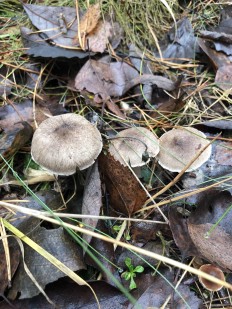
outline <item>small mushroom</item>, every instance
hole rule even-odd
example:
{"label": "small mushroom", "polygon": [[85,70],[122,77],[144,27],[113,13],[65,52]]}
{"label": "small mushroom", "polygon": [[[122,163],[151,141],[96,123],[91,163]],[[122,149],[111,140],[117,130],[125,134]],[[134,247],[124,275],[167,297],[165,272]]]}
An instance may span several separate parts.
{"label": "small mushroom", "polygon": [[132,168],[142,166],[149,162],[150,158],[154,157],[158,154],[159,150],[159,141],[153,133],[147,129],[142,127],[131,127],[133,128],[126,129],[120,132],[112,139],[109,147],[109,151],[112,156],[124,166],[130,164]]}
{"label": "small mushroom", "polygon": [[[225,281],[225,277],[224,274],[220,268],[211,264],[204,264],[198,269],[223,281]],[[224,286],[210,281],[200,276],[199,275],[199,280],[203,287],[210,291],[218,291]]]}
{"label": "small mushroom", "polygon": [[[158,157],[159,164],[164,168],[172,172],[180,172],[205,146],[209,144],[209,142],[206,138],[205,134],[198,130],[194,128],[188,127],[184,127],[180,128],[175,128],[163,134],[160,138],[160,151]],[[208,160],[211,154],[211,145],[209,145],[191,165],[186,171],[191,171],[195,170]]]}
{"label": "small mushroom", "polygon": [[60,175],[70,175],[75,173],[77,169],[82,170],[87,168],[92,165],[102,150],[102,140],[101,135],[97,128],[82,116],[71,113],[50,117],[41,123],[35,132],[33,136],[31,150],[32,157],[34,161],[52,173]]}

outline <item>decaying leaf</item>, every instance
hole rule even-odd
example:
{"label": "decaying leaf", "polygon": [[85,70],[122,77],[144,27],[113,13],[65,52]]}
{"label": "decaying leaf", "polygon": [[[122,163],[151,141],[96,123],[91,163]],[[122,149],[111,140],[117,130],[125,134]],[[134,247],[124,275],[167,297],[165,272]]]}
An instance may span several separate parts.
{"label": "decaying leaf", "polygon": [[[0,152],[3,157],[7,160],[11,158],[18,150],[28,142],[32,135],[33,131],[32,127],[26,122],[23,122],[23,128],[17,128],[11,131],[7,131],[6,133],[3,133],[0,139]],[[4,160],[0,159],[0,164],[2,164]]]}
{"label": "decaying leaf", "polygon": [[157,86],[157,88],[161,88],[168,91],[171,91],[175,89],[175,84],[170,80],[166,78],[161,76],[157,76],[150,74],[145,74],[140,76],[138,71],[127,64],[128,63],[117,61],[119,62],[110,62],[110,64],[108,59],[103,58],[97,61],[95,60],[89,60],[82,68],[77,75],[75,79],[75,86],[77,90],[81,91],[85,89],[86,90],[94,94],[94,99],[97,103],[104,102],[108,100],[112,97],[120,97],[132,88],[140,84],[152,84]]}
{"label": "decaying leaf", "polygon": [[[67,7],[60,6],[60,7],[49,6],[45,6],[32,4],[24,4],[23,6],[25,10],[33,25],[38,29],[43,32],[44,31],[46,36],[50,39],[57,44],[65,46],[72,46],[72,41],[76,34],[77,29],[77,25],[76,12],[75,8]],[[62,20],[67,25],[66,34],[60,26],[62,24]]]}
{"label": "decaying leaf", "polygon": [[[102,206],[102,201],[101,184],[100,177],[98,169],[98,165],[97,162],[96,162],[89,171],[86,180],[86,185],[84,191],[82,206],[82,214],[89,215],[97,216],[100,214],[100,210]],[[92,231],[93,230],[94,230],[97,224],[98,220],[98,219],[89,218],[85,218],[81,221],[85,224],[85,228],[89,228],[90,225]],[[92,236],[85,234],[84,233],[83,238],[89,245]]]}
{"label": "decaying leaf", "polygon": [[[90,255],[86,254],[84,260],[87,265],[90,265],[99,270],[102,274],[103,279],[108,283],[114,286],[116,285],[110,276],[109,277],[106,271],[108,271],[108,273],[114,274],[115,277],[118,277],[116,271],[116,269],[114,265],[116,264],[115,259],[115,252],[113,244],[98,238],[94,237],[92,237],[90,244],[90,248],[94,248],[94,252],[98,252],[101,254],[97,255],[97,257],[101,265],[101,267],[100,268],[99,264],[94,261]],[[109,234],[109,230],[105,221],[101,220],[99,220],[96,227],[97,231],[99,231],[104,234]]]}
{"label": "decaying leaf", "polygon": [[[30,238],[45,249],[72,270],[75,271],[85,268],[81,254],[81,253],[76,244],[72,241],[67,234],[66,236],[62,227],[51,230],[47,230],[41,226],[33,230],[30,234]],[[25,246],[25,262],[33,275],[42,288],[43,288],[49,283],[53,282],[66,275],[59,270],[47,260],[38,253],[28,246]],[[20,299],[29,298],[39,294],[40,292],[26,273],[23,266],[23,263],[21,262],[10,293],[14,295],[18,292],[21,292]]]}
{"label": "decaying leaf", "polygon": [[[40,226],[41,220],[32,216],[25,216],[17,212],[13,219],[13,225],[58,259],[73,270],[79,270],[85,268],[82,256],[82,251],[70,237],[66,234],[64,232],[63,228],[51,229],[46,229]],[[28,246],[24,246],[25,256],[25,261],[29,269],[38,281],[41,286],[45,288],[45,285],[58,279],[59,278],[64,276],[64,273],[60,271],[47,260],[38,253]],[[12,287],[9,293],[9,298],[14,299],[19,291],[21,292],[21,298],[33,297],[39,293],[39,291],[25,272],[22,261],[21,262],[19,268],[15,276]],[[63,204],[60,194],[53,191],[43,191],[37,193],[38,199],[45,203],[50,209],[54,210],[60,208]],[[29,203],[24,203],[23,206],[38,210],[44,209],[35,199],[28,197]]]}
{"label": "decaying leaf", "polygon": [[[58,308],[65,309],[81,308],[86,309],[94,309],[98,307],[91,291],[88,287],[83,285],[81,286],[78,285],[65,279],[62,279],[49,285],[45,290],[46,293],[52,301],[56,304]],[[103,308],[114,309],[112,308],[122,309],[126,309],[127,307],[126,303],[127,299],[119,290],[108,284],[103,281],[97,280],[99,281],[90,282],[89,284],[95,292],[100,303],[100,307]],[[53,309],[54,307],[48,303],[44,296],[41,294],[30,299],[16,300],[11,303],[18,309],[30,309],[34,308]],[[4,301],[0,302],[0,309],[12,309],[12,306]]]}
{"label": "decaying leaf", "polygon": [[[177,63],[182,63],[189,59],[195,59],[195,53],[198,52],[198,46],[196,37],[194,36],[194,32],[191,24],[188,18],[183,18],[177,22],[177,30],[175,26],[173,26],[167,35],[167,37],[164,41],[160,43],[161,46],[161,50],[163,58],[171,58],[171,61]],[[160,56],[157,50],[155,55]]]}
{"label": "decaying leaf", "polygon": [[214,68],[214,69],[218,69],[220,67],[230,63],[229,59],[228,58],[224,53],[220,52],[218,52],[211,47],[210,42],[207,41],[207,40],[200,38],[198,38],[198,43],[201,48],[204,52],[209,58]]}
{"label": "decaying leaf", "polygon": [[108,42],[112,43],[113,48],[116,48],[120,42],[122,31],[118,23],[112,23],[106,20],[103,22],[99,22],[100,14],[99,4],[92,5],[83,17],[83,12],[80,13],[81,22],[79,26],[81,32],[81,36],[84,42],[84,46],[89,52],[82,51],[73,46],[78,43],[77,37],[78,39],[77,31],[78,27],[75,8],[67,7],[57,7],[37,5],[28,4],[24,4],[24,8],[33,25],[41,32],[37,34],[33,30],[33,34],[28,28],[22,28],[21,31],[25,47],[31,48],[26,52],[29,54],[37,57],[56,58],[60,57],[73,58],[75,57],[80,58],[86,57],[90,55],[89,51],[102,52],[106,49]]}
{"label": "decaying leaf", "polygon": [[[142,222],[132,222],[131,225],[130,234],[131,232],[131,238],[132,238],[134,242],[145,243],[146,243],[149,241],[156,239],[157,235],[156,234],[160,229],[160,225],[152,223],[152,224],[146,222],[140,221]],[[155,218],[156,220],[158,219],[156,218]]]}
{"label": "decaying leaf", "polygon": [[0,126],[5,132],[9,131],[10,132],[15,129],[20,128],[18,129],[23,129],[24,127],[23,123],[26,122],[33,126],[33,104],[31,100],[25,100],[24,102],[16,103],[9,104],[1,107],[0,112]]}
{"label": "decaying leaf", "polygon": [[217,265],[226,271],[232,271],[232,262],[231,258],[232,254],[232,239],[231,216],[231,211],[228,211],[232,203],[232,197],[229,191],[220,191],[215,189],[198,194],[196,199],[197,209],[191,213],[188,219],[184,219],[176,211],[172,209],[169,217],[170,223],[174,238],[178,246],[184,255],[194,255],[206,259],[211,263]]}
{"label": "decaying leaf", "polygon": [[[174,291],[172,286],[174,278],[174,274],[167,270],[163,272],[162,276],[156,276],[153,283],[150,284],[146,289],[140,296],[137,301],[135,306],[129,305],[127,309],[137,308],[138,305],[142,308],[161,308],[169,296],[172,295],[168,304],[167,308],[175,308],[182,309],[187,308],[187,304],[191,309],[199,309],[202,303],[202,301],[196,296],[194,292],[190,291],[189,287],[183,284],[180,284],[177,290],[178,291]],[[146,285],[146,282],[150,282],[144,278],[146,274],[140,274],[140,280],[144,282],[143,284]],[[139,285],[139,277],[137,285]]]}
{"label": "decaying leaf", "polygon": [[70,59],[71,58],[77,58],[81,59],[86,57],[90,57],[88,56],[95,54],[91,52],[87,53],[81,50],[73,50],[62,48],[61,47],[52,45],[47,42],[47,39],[42,38],[40,35],[35,33],[31,30],[25,27],[21,27],[21,35],[23,42],[25,48],[27,48],[26,53],[31,56],[35,57],[52,58],[61,58],[61,57]]}
{"label": "decaying leaf", "polygon": [[122,165],[117,161],[109,154],[105,155],[101,154],[99,158],[99,167],[102,172],[104,176],[105,184],[110,195],[110,204],[113,209],[118,213],[123,213],[129,216],[141,208],[144,203],[146,199],[146,194],[140,185],[138,181],[129,169],[129,168]]}
{"label": "decaying leaf", "polygon": [[154,118],[160,117],[162,115],[169,116],[173,113],[177,113],[178,112],[185,106],[185,102],[182,99],[182,97],[178,98],[173,98],[173,96],[169,96],[165,94],[163,96],[159,96],[156,100],[157,103],[154,107],[155,111],[152,110],[150,113],[150,116]]}
{"label": "decaying leaf", "polygon": [[[199,201],[196,211],[192,213],[188,221],[188,230],[192,241],[203,258],[204,258],[213,264],[215,264],[224,269],[230,271],[232,270],[232,262],[231,258],[232,254],[232,237],[231,216],[232,212],[228,210],[232,203],[232,195],[227,191],[212,190],[210,192],[203,194]],[[227,212],[225,216],[223,215]]]}
{"label": "decaying leaf", "polygon": [[179,248],[180,249],[183,256],[184,257],[186,257],[190,255],[194,256],[198,256],[199,254],[188,232],[187,219],[183,217],[183,216],[178,208],[179,207],[170,206],[169,215],[169,222],[173,237],[176,244]]}
{"label": "decaying leaf", "polygon": [[87,39],[88,43],[88,45],[86,45],[86,50],[88,47],[90,51],[95,52],[99,52],[103,53],[111,39],[113,35],[113,30],[112,26],[109,22],[105,21],[101,21],[98,25],[94,32],[88,35]]}
{"label": "decaying leaf", "polygon": [[189,223],[188,226],[189,233],[191,238],[201,254],[202,257],[207,260],[214,264],[218,265],[225,270],[231,272],[232,268],[231,253],[232,255],[232,239],[231,235],[226,233],[223,229],[217,228],[210,234],[210,238],[206,236],[212,228],[214,226],[210,223],[194,224]]}
{"label": "decaying leaf", "polygon": [[[153,265],[153,266],[157,265],[159,261],[154,259],[155,258],[148,257],[143,255],[144,261],[139,255],[135,255],[132,251],[129,251],[124,249],[118,258],[117,263],[118,266],[123,269],[125,268],[125,260],[127,257],[131,258],[131,261],[134,266],[139,265],[145,267],[147,267],[147,262]],[[162,255],[164,254],[164,247],[161,243],[160,241],[150,241],[144,245],[143,248],[144,249],[150,251],[148,252],[153,252],[157,254]]]}

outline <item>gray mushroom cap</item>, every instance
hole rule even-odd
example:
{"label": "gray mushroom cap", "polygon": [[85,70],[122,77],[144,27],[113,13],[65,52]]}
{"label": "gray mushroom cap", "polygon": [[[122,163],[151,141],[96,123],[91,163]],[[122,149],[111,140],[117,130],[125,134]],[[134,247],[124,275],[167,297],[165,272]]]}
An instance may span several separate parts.
{"label": "gray mushroom cap", "polygon": [[[126,129],[118,133],[115,137],[115,139],[112,139],[109,149],[110,154],[118,161],[125,166],[129,164],[133,167],[137,167],[142,166],[149,162],[150,158],[154,157],[158,154],[159,150],[159,141],[153,133],[147,129],[142,127],[131,127],[133,128]],[[143,157],[146,152],[147,152],[149,158],[147,160],[144,160]]]}
{"label": "gray mushroom cap", "polygon": [[[158,157],[158,161],[161,166],[166,169],[173,172],[180,172],[206,145],[210,144],[206,137],[204,133],[194,128],[188,127],[183,127],[181,128],[175,128],[163,134],[160,138],[160,151]],[[198,168],[208,160],[211,154],[212,145],[209,145],[203,152],[192,164],[186,171],[192,171]]]}
{"label": "gray mushroom cap", "polygon": [[75,173],[77,169],[82,170],[87,168],[92,165],[102,150],[102,139],[99,130],[83,117],[72,113],[50,117],[41,123],[35,132],[33,136],[31,150],[32,157],[35,162],[54,174],[63,175],[71,175]]}

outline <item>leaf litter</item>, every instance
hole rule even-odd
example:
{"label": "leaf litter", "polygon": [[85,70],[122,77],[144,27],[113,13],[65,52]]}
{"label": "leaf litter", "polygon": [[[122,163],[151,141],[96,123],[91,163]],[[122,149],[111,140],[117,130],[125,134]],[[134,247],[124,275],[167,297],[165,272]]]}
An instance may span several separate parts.
{"label": "leaf litter", "polygon": [[[53,177],[42,195],[39,190],[44,184],[30,183],[30,187],[40,199],[48,204],[54,199],[50,192],[58,191],[62,198],[55,202],[55,209],[67,203],[65,212],[87,214],[80,224],[87,225],[87,229],[99,231],[112,237],[119,235],[121,240],[155,253],[188,263],[191,257],[202,258],[204,263],[212,263],[219,266],[224,272],[231,273],[231,231],[230,226],[231,182],[216,184],[219,180],[231,177],[231,104],[230,91],[231,35],[230,31],[231,15],[227,6],[221,13],[221,19],[217,27],[205,30],[199,24],[197,8],[193,8],[196,20],[178,15],[177,23],[167,29],[165,38],[158,37],[159,46],[155,43],[149,47],[151,51],[141,50],[131,41],[128,47],[124,43],[126,36],[117,20],[117,12],[107,16],[98,2],[83,10],[69,7],[48,6],[24,3],[23,7],[34,28],[21,27],[21,38],[25,48],[19,58],[26,61],[26,65],[15,68],[4,62],[7,69],[1,70],[0,88],[3,104],[0,111],[1,141],[1,153],[4,163],[0,190],[4,199],[12,192],[17,192],[17,198],[29,200],[28,208],[43,210],[29,198],[29,192],[12,180],[15,176],[4,160],[11,161],[19,176],[24,177],[27,171],[37,171],[38,167],[32,162],[23,162],[26,155],[30,155],[31,136],[39,123],[48,117],[68,112],[80,113],[98,127],[105,139],[103,151],[98,160],[99,170],[96,163],[90,170],[67,177]],[[72,241],[62,227],[58,228],[32,217],[15,215],[12,220],[17,227],[75,271],[81,271],[88,280],[97,279],[100,272],[106,282],[96,281],[92,284],[103,308],[129,308],[133,307],[116,287],[114,278],[128,290],[130,286],[123,279],[120,272],[125,266],[125,261],[129,256],[135,266],[143,265],[145,271],[136,275],[135,281],[138,288],[132,294],[137,305],[144,307],[160,307],[167,301],[169,308],[200,308],[208,301],[197,285],[197,278],[187,273],[181,283],[177,283],[179,271],[174,268],[170,270],[160,261],[148,258],[148,263],[124,249],[116,248],[111,244],[88,235],[82,235],[83,249]],[[175,174],[165,171],[154,158],[148,163],[146,152],[142,155],[148,171],[145,182],[144,172],[133,170],[130,161],[124,166],[110,155],[108,142],[117,132],[129,127],[145,127],[159,137],[174,126],[196,126],[205,132],[208,139],[213,140],[213,153],[209,160],[200,168],[185,174],[175,183]],[[25,246],[25,260],[29,268],[50,297],[63,308],[69,308],[71,303],[77,307],[96,308],[96,304],[87,288],[72,283],[34,251]],[[22,263],[18,264],[17,251],[10,250],[12,258],[16,258],[12,271],[16,272],[12,282],[12,288],[7,287],[5,264],[1,267],[3,281],[1,293],[12,299],[20,292],[20,298],[31,298],[27,300],[16,299],[12,303],[19,308],[43,307],[50,308],[41,297],[36,287],[24,273]],[[149,211],[142,210],[153,195],[156,203],[165,205],[158,211],[156,207]],[[141,222],[125,225],[117,222],[117,216],[138,218]],[[91,250],[99,253],[98,258],[105,271],[87,254]],[[90,215],[114,215],[115,220],[98,220]],[[186,193],[186,188],[190,194],[196,192],[193,198],[181,199],[181,195]],[[154,222],[166,217],[170,220],[163,225]],[[21,74],[22,67],[28,74],[24,81]],[[171,200],[179,196],[177,207]],[[215,185],[216,189],[206,190],[209,185]],[[216,300],[214,304],[224,306],[220,301]],[[146,223],[141,219],[149,219],[151,223]],[[27,56],[37,57],[36,62]],[[197,192],[205,188],[203,193]]]}

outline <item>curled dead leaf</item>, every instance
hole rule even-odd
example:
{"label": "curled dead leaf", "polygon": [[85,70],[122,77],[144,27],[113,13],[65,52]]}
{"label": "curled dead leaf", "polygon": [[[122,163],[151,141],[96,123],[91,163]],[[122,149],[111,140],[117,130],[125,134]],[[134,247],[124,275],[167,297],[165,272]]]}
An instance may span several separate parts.
{"label": "curled dead leaf", "polygon": [[123,213],[129,216],[135,212],[140,209],[146,200],[146,194],[135,177],[127,166],[123,166],[120,162],[116,161],[110,154],[105,155],[101,154],[99,158],[99,167],[102,172],[104,176],[105,182],[107,189],[110,194],[110,204],[113,209],[117,212]]}

